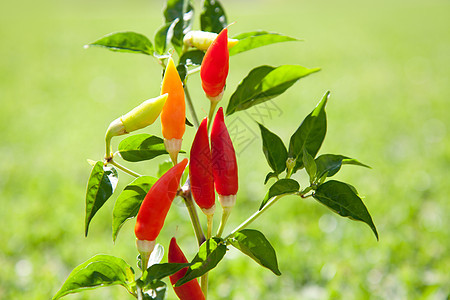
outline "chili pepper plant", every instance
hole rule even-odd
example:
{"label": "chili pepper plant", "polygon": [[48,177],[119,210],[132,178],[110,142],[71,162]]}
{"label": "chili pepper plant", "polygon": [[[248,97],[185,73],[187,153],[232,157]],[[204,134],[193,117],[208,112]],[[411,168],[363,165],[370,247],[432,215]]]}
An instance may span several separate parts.
{"label": "chili pepper plant", "polygon": [[[130,250],[138,253],[138,272],[121,258],[107,255],[96,255],[74,269],[53,299],[88,289],[120,284],[136,299],[164,299],[172,288],[180,299],[207,299],[208,273],[220,263],[230,247],[234,247],[277,276],[281,276],[275,249],[261,231],[250,226],[275,204],[283,205],[281,199],[289,194],[303,198],[311,197],[341,216],[366,223],[378,239],[378,233],[370,215],[356,189],[350,184],[331,179],[344,165],[368,166],[353,158],[336,154],[318,154],[325,137],[327,127],[326,106],[331,93],[327,91],[292,134],[289,141],[284,141],[275,133],[259,123],[263,151],[270,169],[261,185],[266,185],[267,192],[260,205],[238,226],[228,232],[225,225],[239,198],[238,189],[240,182],[238,176],[238,163],[233,145],[227,129],[227,117],[280,96],[300,79],[317,72],[320,68],[308,68],[298,65],[260,66],[250,70],[237,86],[229,99],[223,99],[230,59],[243,52],[276,43],[298,41],[283,34],[265,31],[250,31],[229,36],[230,27],[223,7],[218,0],[205,0],[201,2],[200,28],[193,31],[195,12],[191,0],[168,0],[163,11],[164,23],[156,32],[153,42],[143,34],[132,32],[111,33],[88,45],[100,47],[113,51],[142,54],[153,58],[162,69],[161,91],[154,91],[149,99],[110,123],[105,136],[105,157],[98,161],[90,161],[92,168],[87,186],[86,198],[85,233],[87,237],[91,220],[114,193],[119,193],[113,209],[112,229],[114,242],[125,221],[135,218],[136,245],[130,245]],[[199,245],[197,254],[183,254],[181,247],[173,237],[169,245],[157,244],[158,236],[163,226],[179,226],[164,221],[175,197],[180,197],[184,202],[194,230],[191,242]],[[131,167],[118,162],[118,158],[128,163],[140,162],[164,155],[169,157],[173,166],[157,178],[136,173]],[[203,116],[196,111],[189,92],[191,88],[204,90],[204,98],[194,100],[209,102],[210,111]],[[135,178],[121,191],[116,191],[119,170]],[[291,175],[304,171],[309,176],[309,185],[301,186]],[[111,140],[123,135],[128,135],[121,140],[117,152],[112,149]],[[151,126],[160,114],[162,137]],[[190,86],[189,78],[200,75],[202,86]],[[196,134],[193,141],[182,139],[187,129]],[[214,214],[221,214],[221,224],[213,224]],[[168,249],[168,262],[162,262],[164,248]],[[133,133],[144,128],[150,133]],[[186,107],[190,114],[186,118]]]}

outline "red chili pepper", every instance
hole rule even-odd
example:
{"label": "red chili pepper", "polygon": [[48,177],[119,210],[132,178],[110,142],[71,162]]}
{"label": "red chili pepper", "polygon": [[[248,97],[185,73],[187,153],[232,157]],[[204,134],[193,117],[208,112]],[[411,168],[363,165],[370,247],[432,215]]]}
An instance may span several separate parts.
{"label": "red chili pepper", "polygon": [[189,174],[191,186],[191,192],[198,206],[202,209],[205,214],[214,214],[215,206],[215,199],[214,184],[212,160],[207,127],[207,118],[204,118],[199,127],[195,136],[191,149],[190,155]]}
{"label": "red chili pepper", "polygon": [[[205,298],[198,282],[196,278],[178,287],[174,287],[174,290],[180,300],[204,300]],[[176,242],[176,239],[173,237],[170,242],[168,256],[168,263],[188,263],[188,261],[179,247]],[[170,281],[173,286],[178,280],[184,276],[187,271],[187,267],[170,276]]]}
{"label": "red chili pepper", "polygon": [[202,82],[202,86],[206,94],[211,101],[220,101],[225,85],[229,69],[229,58],[227,28],[224,28],[220,33],[208,49],[203,59],[201,67],[201,72],[200,74]]}
{"label": "red chili pepper", "polygon": [[212,126],[211,135],[211,147],[213,166],[213,171],[215,187],[219,195],[225,196],[236,195],[238,188],[238,172],[235,151],[230,137],[224,121],[223,109],[221,106],[216,115]]}
{"label": "red chili pepper", "polygon": [[176,196],[182,174],[188,162],[188,159],[184,159],[165,173],[151,188],[145,197],[138,212],[135,228],[135,234],[137,238],[137,247],[139,252],[140,252],[144,268],[153,249],[155,240],[159,234],[164,224],[165,219],[173,200]]}

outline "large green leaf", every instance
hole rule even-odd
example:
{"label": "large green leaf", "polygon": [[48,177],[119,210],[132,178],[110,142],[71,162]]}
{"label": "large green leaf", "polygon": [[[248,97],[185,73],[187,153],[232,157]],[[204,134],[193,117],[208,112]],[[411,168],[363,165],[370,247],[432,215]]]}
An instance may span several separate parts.
{"label": "large green leaf", "polygon": [[58,299],[68,294],[80,292],[88,289],[92,289],[105,286],[118,285],[122,285],[131,293],[133,293],[135,288],[134,271],[123,259],[107,255],[97,255],[75,268],[70,274],[61,288],[53,298],[53,300]]}
{"label": "large green leaf", "polygon": [[314,158],[317,154],[322,144],[325,137],[327,126],[325,107],[329,97],[330,92],[327,92],[313,111],[306,117],[290,139],[289,150],[289,157],[297,160],[294,168],[294,172],[304,166],[302,158],[303,154],[303,148],[305,148],[310,155]]}
{"label": "large green leaf", "polygon": [[370,166],[364,164],[355,159],[341,155],[327,154],[318,156],[315,160],[317,167],[317,178],[320,178],[326,174],[326,177],[331,177],[337,173],[340,170],[341,166],[345,164],[362,166],[370,169]]}
{"label": "large green leaf", "polygon": [[203,0],[203,10],[200,16],[201,30],[204,31],[218,33],[227,26],[227,18],[224,10],[222,6],[218,0]]}
{"label": "large green leaf", "polygon": [[310,155],[306,149],[306,147],[303,147],[303,151],[302,160],[304,166],[309,176],[311,185],[313,183],[315,178],[316,178],[317,168],[314,158]]}
{"label": "large green leaf", "polygon": [[166,23],[172,22],[176,19],[180,19],[177,23],[174,28],[173,35],[171,40],[172,44],[179,55],[181,53],[183,46],[183,40],[184,36],[187,32],[191,30],[193,24],[194,18],[194,8],[191,4],[191,0],[168,0],[167,5],[164,11],[164,15]]}
{"label": "large green leaf", "polygon": [[378,234],[376,228],[368,211],[363,202],[350,186],[345,183],[333,180],[331,180],[319,186],[313,195],[315,199],[329,208],[341,216],[349,218],[353,220],[361,221],[369,225],[378,240]]}
{"label": "large green leaf", "polygon": [[122,32],[112,33],[105,36],[98,40],[87,45],[88,47],[93,46],[97,46],[106,48],[113,51],[124,52],[139,53],[149,55],[153,55],[153,46],[150,40],[145,36],[141,34],[134,32],[126,31],[128,32]]}
{"label": "large green leaf", "polygon": [[280,277],[281,273],[279,270],[275,251],[273,247],[262,233],[256,230],[248,229],[244,229],[234,234],[233,238],[230,239],[230,243],[239,250],[254,260],[262,266],[267,268]]}
{"label": "large green leaf", "polygon": [[145,160],[149,160],[163,154],[167,154],[164,144],[164,140],[162,138],[148,134],[137,134],[129,137],[121,141],[118,148],[121,156],[124,160],[132,162],[136,162]]}
{"label": "large green leaf", "polygon": [[269,165],[273,170],[276,176],[282,172],[286,169],[286,161],[288,157],[287,150],[280,137],[279,137],[261,124],[258,123],[261,132],[263,148],[263,151]]}
{"label": "large green leaf", "polygon": [[149,282],[155,280],[160,280],[168,276],[170,276],[174,274],[184,268],[188,267],[192,265],[192,263],[163,263],[159,264],[155,264],[149,267],[144,275],[142,279],[145,282]]}
{"label": "large green leaf", "polygon": [[87,237],[90,222],[96,213],[104,204],[110,197],[113,193],[117,185],[118,181],[118,176],[117,172],[113,167],[107,166],[105,167],[101,161],[97,161],[91,172],[88,182],[86,196],[86,205],[85,228],[85,234]]}
{"label": "large green leaf", "polygon": [[155,50],[158,55],[163,55],[165,52],[167,48],[168,44],[171,40],[173,36],[174,32],[174,28],[179,21],[179,19],[177,18],[173,20],[172,21],[165,24],[156,32],[155,37]]}
{"label": "large green leaf", "polygon": [[157,178],[149,176],[142,176],[137,178],[132,182],[128,185],[124,189],[117,199],[113,211],[113,222],[112,220],[113,233],[112,233],[114,242],[116,240],[118,233],[120,229],[127,220],[132,218],[136,216],[138,212],[142,202],[153,184],[157,181]]}
{"label": "large green leaf", "polygon": [[259,209],[260,210],[263,208],[270,199],[276,196],[282,195],[291,194],[298,192],[300,188],[300,186],[298,182],[292,179],[280,179],[271,186],[266,194],[264,199],[263,200]]}
{"label": "large green leaf", "polygon": [[209,271],[215,267],[220,261],[224,256],[227,250],[225,245],[221,243],[221,239],[215,238],[211,238],[202,244],[197,255],[196,255],[192,261],[192,266],[189,267],[184,277],[178,280],[175,286],[180,286],[196,278],[201,276]]}
{"label": "large green leaf", "polygon": [[229,52],[230,56],[246,51],[256,48],[271,44],[290,41],[301,41],[299,40],[279,33],[263,31],[254,31],[252,32],[242,33],[232,37],[240,41],[237,44],[231,48]]}
{"label": "large green leaf", "polygon": [[265,66],[261,66],[254,69],[242,80],[236,90],[231,97],[225,114],[230,115],[235,112],[247,109],[253,106],[269,100],[283,93],[296,82],[301,78],[320,70],[319,68],[310,69],[296,65],[284,65],[277,67]]}

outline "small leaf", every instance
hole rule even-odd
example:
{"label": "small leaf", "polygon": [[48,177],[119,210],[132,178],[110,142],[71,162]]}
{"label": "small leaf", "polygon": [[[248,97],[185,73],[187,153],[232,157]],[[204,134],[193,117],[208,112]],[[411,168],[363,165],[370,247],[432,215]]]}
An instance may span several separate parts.
{"label": "small leaf", "polygon": [[203,51],[199,50],[192,50],[185,52],[181,57],[178,64],[183,64],[187,66],[200,66],[202,62],[203,58],[205,54]]}
{"label": "small leaf", "polygon": [[93,168],[91,172],[87,187],[86,198],[86,205],[85,228],[85,236],[87,236],[90,222],[99,209],[100,209],[113,193],[117,185],[118,181],[118,175],[116,170],[112,167],[108,166],[104,167],[102,162],[98,161]]}
{"label": "small leaf", "polygon": [[284,65],[277,67],[265,66],[261,66],[254,69],[240,82],[236,90],[231,97],[228,105],[226,114],[230,115],[238,111],[244,110],[269,100],[283,93],[296,82],[301,78],[320,70],[319,68],[310,69],[296,65]]}
{"label": "small leaf", "polygon": [[192,263],[162,263],[160,264],[155,264],[151,266],[147,269],[147,273],[145,273],[142,279],[145,282],[149,282],[155,280],[160,280],[168,276],[170,276],[182,269],[188,267],[192,265]]}
{"label": "small leaf", "polygon": [[136,216],[138,212],[142,202],[153,184],[157,181],[157,178],[149,176],[142,176],[137,178],[132,182],[128,185],[124,189],[117,199],[113,211],[113,219],[112,223],[113,231],[113,241],[115,241],[117,237],[118,233],[120,229],[127,220],[132,218]]}
{"label": "small leaf", "polygon": [[93,46],[97,46],[106,48],[113,51],[124,52],[139,53],[149,55],[153,55],[153,46],[150,40],[145,36],[141,34],[133,32],[121,32],[113,33],[109,34],[94,42],[87,45],[88,47]]}
{"label": "small leaf", "polygon": [[329,97],[330,92],[327,92],[313,111],[306,117],[290,139],[289,150],[289,157],[297,160],[293,172],[304,167],[302,158],[303,154],[303,148],[305,148],[310,155],[314,158],[317,154],[322,144],[325,137],[327,126],[325,107]]}
{"label": "small leaf", "polygon": [[209,239],[201,245],[198,253],[192,261],[192,266],[189,267],[184,277],[178,280],[175,286],[180,286],[196,278],[201,276],[209,271],[215,267],[220,261],[224,256],[227,250],[225,245],[221,243],[221,239],[215,238]]}
{"label": "small leaf", "polygon": [[313,183],[316,177],[317,167],[314,158],[310,155],[306,149],[307,148],[303,148],[303,153],[302,160],[306,170],[308,174],[310,179],[310,183]]}
{"label": "small leaf", "polygon": [[259,210],[261,210],[271,198],[281,195],[292,194],[298,192],[300,188],[300,186],[298,182],[292,179],[280,179],[271,186],[268,191],[260,206]]}
{"label": "small leaf", "polygon": [[263,147],[263,151],[269,165],[273,170],[276,175],[280,174],[282,172],[286,169],[286,161],[288,157],[287,150],[280,137],[279,137],[261,124],[258,123],[261,132]]}
{"label": "small leaf", "polygon": [[137,282],[140,286],[143,291],[143,296],[142,300],[165,300],[166,298],[167,286],[163,281],[159,280],[150,281],[145,283],[143,282],[139,279]]}
{"label": "small leaf", "polygon": [[272,178],[277,178],[278,180],[277,174],[276,174],[273,172],[269,172],[266,176],[264,183],[264,184],[268,184],[266,183]]}
{"label": "small leaf", "polygon": [[183,44],[183,38],[186,33],[191,30],[193,24],[194,18],[194,9],[192,5],[190,0],[168,0],[167,5],[164,11],[164,15],[166,23],[172,22],[176,19],[179,19],[179,22],[175,25],[171,42],[178,54],[180,54],[182,50]]}
{"label": "small leaf", "polygon": [[218,0],[204,0],[203,5],[203,10],[200,16],[201,30],[204,31],[218,33],[227,26],[227,18],[224,10],[222,6]]}
{"label": "small leaf", "polygon": [[300,40],[278,33],[263,31],[254,31],[252,32],[242,33],[235,36],[232,38],[239,40],[237,44],[231,48],[229,52],[230,56],[246,51],[267,45],[277,43],[291,41],[300,41]]}
{"label": "small leaf", "polygon": [[319,186],[313,195],[315,199],[329,208],[341,216],[349,218],[353,220],[361,221],[369,225],[378,240],[378,233],[370,215],[366,207],[362,201],[348,184],[337,181],[331,180]]}
{"label": "small leaf", "polygon": [[119,151],[121,156],[124,160],[132,162],[136,162],[145,160],[149,160],[163,154],[167,154],[164,144],[164,140],[162,138],[148,134],[137,134],[129,137],[121,141],[119,145]]}
{"label": "small leaf", "polygon": [[371,168],[369,166],[362,163],[352,158],[340,155],[325,154],[318,156],[315,160],[317,167],[317,178],[321,178],[326,174],[327,177],[331,177],[337,173],[340,169],[343,164],[348,164],[362,166],[367,168]]}
{"label": "small leaf", "polygon": [[88,289],[92,289],[104,286],[119,285],[123,285],[131,294],[135,286],[134,275],[134,271],[123,259],[107,255],[96,255],[73,270],[61,288],[53,298],[55,300],[60,298],[68,294],[80,292]]}
{"label": "small leaf", "polygon": [[163,55],[165,52],[167,48],[168,43],[169,43],[173,36],[174,27],[175,27],[179,20],[178,18],[177,18],[172,21],[165,24],[159,29],[155,35],[155,50],[159,55]]}
{"label": "small leaf", "polygon": [[275,251],[273,247],[262,233],[256,230],[248,229],[243,229],[235,234],[233,238],[230,241],[231,244],[243,253],[247,255],[258,263],[262,266],[267,268],[280,277],[281,273],[279,270]]}
{"label": "small leaf", "polygon": [[168,160],[159,164],[158,170],[157,172],[157,176],[158,178],[165,174],[173,165],[172,161]]}

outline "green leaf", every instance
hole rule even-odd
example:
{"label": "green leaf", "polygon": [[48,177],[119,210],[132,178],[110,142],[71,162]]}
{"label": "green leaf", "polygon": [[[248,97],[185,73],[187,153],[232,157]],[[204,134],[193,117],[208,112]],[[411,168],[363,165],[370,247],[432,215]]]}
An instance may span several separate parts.
{"label": "green leaf", "polygon": [[242,33],[235,36],[232,38],[239,40],[237,44],[231,48],[229,52],[230,56],[246,51],[256,48],[271,44],[290,41],[301,41],[299,40],[279,33],[263,31],[254,31],[252,32]]}
{"label": "green leaf", "polygon": [[188,70],[186,65],[182,64],[179,64],[176,68],[180,77],[180,79],[183,83],[185,81],[187,74]]}
{"label": "green leaf", "polygon": [[218,0],[204,0],[203,5],[203,10],[200,16],[201,30],[204,31],[218,33],[227,26],[227,18],[224,10],[222,6]]}
{"label": "green leaf", "polygon": [[281,195],[292,194],[298,192],[300,188],[300,186],[298,182],[292,179],[280,179],[271,186],[268,191],[263,200],[259,209],[260,210],[264,207],[269,200],[273,197]]}
{"label": "green leaf", "polygon": [[378,233],[370,215],[366,207],[362,201],[350,186],[345,183],[333,180],[331,180],[319,186],[313,195],[315,199],[329,208],[333,211],[341,216],[350,218],[350,219],[364,222],[371,228],[378,241]]}
{"label": "green leaf", "polygon": [[261,124],[258,123],[261,132],[263,147],[263,151],[269,165],[273,170],[276,175],[280,174],[282,172],[286,169],[286,161],[288,157],[287,150],[280,137],[279,137]]}
{"label": "green leaf", "polygon": [[311,185],[313,183],[315,178],[316,178],[317,167],[314,159],[308,152],[304,146],[303,151],[302,161],[309,176]]}
{"label": "green leaf", "polygon": [[167,286],[164,282],[160,280],[156,280],[144,283],[139,279],[137,282],[143,291],[143,300],[165,300],[166,298]]}
{"label": "green leaf", "polygon": [[165,174],[173,165],[172,161],[168,160],[159,164],[158,170],[157,172],[157,176],[158,178]]}
{"label": "green leaf", "polygon": [[180,270],[184,268],[188,267],[192,265],[192,263],[162,263],[160,264],[155,264],[151,266],[147,269],[147,273],[145,273],[142,279],[145,282],[143,283],[148,282],[156,280],[160,280],[166,277],[174,274]]}
{"label": "green leaf", "polygon": [[192,50],[185,52],[181,57],[178,64],[183,64],[187,66],[200,66],[202,62],[203,58],[205,54],[203,51],[199,50]]}
{"label": "green leaf", "polygon": [[267,268],[280,277],[281,273],[279,270],[275,251],[273,247],[262,233],[256,230],[248,229],[243,229],[235,234],[233,238],[229,240],[232,245],[243,253],[247,255],[258,263],[262,266]]}
{"label": "green leaf", "polygon": [[173,36],[174,29],[179,20],[178,18],[177,18],[172,21],[165,24],[159,29],[155,35],[155,50],[159,55],[163,55],[165,52],[167,48],[168,43],[169,43]]}
{"label": "green leaf", "polygon": [[194,18],[194,9],[192,5],[190,0],[168,0],[167,5],[164,11],[164,15],[166,23],[173,22],[175,19],[179,19],[179,22],[175,25],[171,42],[178,54],[180,54],[182,50],[183,44],[183,40],[184,36],[187,32],[191,30],[193,24]]}
{"label": "green leaf", "polygon": [[315,160],[317,167],[317,178],[322,178],[326,173],[326,177],[331,177],[337,173],[340,169],[343,164],[346,164],[362,166],[370,169],[370,166],[364,164],[355,159],[346,156],[329,154],[319,155]]}
{"label": "green leaf", "polygon": [[269,100],[283,93],[296,82],[301,78],[320,70],[319,68],[310,69],[296,65],[284,65],[277,67],[265,66],[261,66],[254,69],[240,82],[236,90],[231,97],[228,105],[226,114],[230,115],[238,111],[244,110]]}
{"label": "green leaf", "polygon": [[192,266],[189,267],[184,277],[178,280],[175,286],[180,286],[196,278],[201,276],[209,271],[215,267],[225,255],[227,249],[225,245],[221,243],[223,241],[217,237],[209,239],[201,245],[198,253],[192,261]]}
{"label": "green leaf", "polygon": [[290,139],[289,150],[289,157],[297,160],[293,172],[304,167],[302,158],[303,154],[303,148],[305,148],[310,155],[314,158],[317,154],[322,144],[325,137],[327,126],[325,107],[329,97],[330,92],[327,92],[319,103],[311,113],[306,117]]}
{"label": "green leaf", "polygon": [[264,183],[264,184],[268,184],[266,183],[272,178],[277,178],[278,180],[277,174],[276,174],[273,172],[269,172],[266,176]]}
{"label": "green leaf", "polygon": [[123,259],[107,255],[96,255],[73,270],[61,288],[53,298],[53,300],[58,299],[68,294],[80,292],[88,289],[92,289],[104,286],[119,285],[123,285],[131,294],[135,288],[134,271]]}
{"label": "green leaf", "polygon": [[162,138],[148,134],[137,134],[129,137],[121,141],[119,145],[119,151],[121,156],[124,160],[132,162],[136,162],[145,160],[149,160],[163,154],[167,154],[164,144],[164,140]]}
{"label": "green leaf", "polygon": [[112,223],[113,231],[113,241],[115,241],[117,237],[118,233],[120,229],[127,220],[132,218],[136,216],[138,212],[142,202],[153,184],[157,181],[157,178],[149,176],[142,176],[137,178],[132,182],[128,185],[124,189],[117,199],[113,211],[113,219]]}
{"label": "green leaf", "polygon": [[153,46],[150,40],[145,36],[141,34],[133,32],[127,31],[129,32],[122,32],[112,33],[107,35],[96,41],[89,44],[85,47],[96,46],[103,47],[113,51],[124,52],[139,53],[149,55],[153,55]]}
{"label": "green leaf", "polygon": [[118,175],[116,170],[112,167],[108,166],[104,167],[102,162],[98,161],[93,168],[90,175],[88,182],[86,196],[86,205],[85,228],[85,236],[87,236],[90,222],[96,213],[104,204],[110,197],[113,193],[117,185],[118,181]]}

